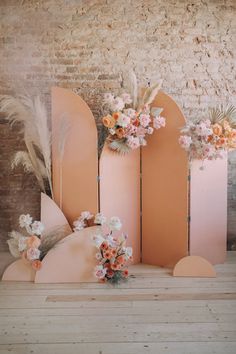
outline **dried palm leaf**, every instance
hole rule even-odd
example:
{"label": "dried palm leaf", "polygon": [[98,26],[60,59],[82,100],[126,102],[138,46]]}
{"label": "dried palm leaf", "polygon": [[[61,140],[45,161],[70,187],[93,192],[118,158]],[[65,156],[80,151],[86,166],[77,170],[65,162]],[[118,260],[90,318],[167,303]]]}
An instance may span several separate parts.
{"label": "dried palm leaf", "polygon": [[120,154],[123,154],[124,155],[130,152],[131,149],[129,148],[125,142],[126,141],[120,140],[115,140],[109,143],[109,148],[114,151]]}
{"label": "dried palm leaf", "polygon": [[231,125],[231,126],[235,128],[236,126],[236,107],[235,107],[232,105],[230,105],[225,107],[224,105],[220,105],[220,106],[211,109],[210,112],[210,119],[213,124],[222,122],[224,120],[228,120]]}

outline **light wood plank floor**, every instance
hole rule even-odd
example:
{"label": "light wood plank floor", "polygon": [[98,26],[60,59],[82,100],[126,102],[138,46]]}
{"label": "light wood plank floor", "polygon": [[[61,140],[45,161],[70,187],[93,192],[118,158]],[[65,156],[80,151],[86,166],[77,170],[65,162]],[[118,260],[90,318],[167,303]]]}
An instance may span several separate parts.
{"label": "light wood plank floor", "polygon": [[186,278],[174,278],[170,275],[168,270],[149,266],[141,265],[130,267],[131,279],[126,283],[114,288],[104,284],[91,283],[71,284],[36,284],[8,282],[0,282],[0,354],[6,353],[23,354],[124,354],[207,354],[211,353],[220,354],[236,354],[236,252],[229,252],[227,262],[223,265],[216,266],[218,277],[214,279]]}

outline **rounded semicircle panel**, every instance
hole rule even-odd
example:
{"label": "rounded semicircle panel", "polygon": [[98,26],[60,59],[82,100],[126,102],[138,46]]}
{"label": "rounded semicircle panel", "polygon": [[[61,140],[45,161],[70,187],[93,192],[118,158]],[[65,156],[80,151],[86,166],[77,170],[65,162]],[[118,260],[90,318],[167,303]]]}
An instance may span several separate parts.
{"label": "rounded semicircle panel", "polygon": [[93,235],[100,230],[100,226],[94,226],[92,227],[86,228],[80,231],[74,232],[65,238],[49,251],[42,262],[42,267],[36,274],[35,279],[35,283],[65,283],[88,282],[96,282],[97,280],[94,275],[94,269],[97,263],[95,256],[97,250],[93,243],[92,238]]}
{"label": "rounded semicircle panel", "polygon": [[189,256],[182,258],[175,266],[173,272],[173,276],[178,277],[216,277],[216,273],[214,268],[211,263],[204,258],[199,256]]}
{"label": "rounded semicircle panel", "polygon": [[32,267],[30,263],[21,259],[18,259],[9,265],[4,272],[2,278],[3,281],[18,281],[33,282],[35,278],[35,271]]}

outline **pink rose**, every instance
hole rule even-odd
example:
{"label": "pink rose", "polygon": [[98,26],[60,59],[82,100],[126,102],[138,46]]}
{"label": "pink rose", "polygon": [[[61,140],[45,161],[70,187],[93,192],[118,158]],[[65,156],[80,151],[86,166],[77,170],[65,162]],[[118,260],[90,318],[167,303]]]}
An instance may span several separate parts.
{"label": "pink rose", "polygon": [[161,127],[165,127],[166,123],[166,121],[164,117],[158,116],[160,117],[154,117],[153,120],[153,125],[155,129],[160,129]]}
{"label": "pink rose", "polygon": [[36,248],[31,247],[31,248],[28,249],[26,253],[26,256],[29,261],[33,261],[34,260],[39,259],[40,255],[40,250],[39,250]]}
{"label": "pink rose", "polygon": [[139,119],[141,126],[146,127],[148,126],[151,120],[150,117],[150,115],[146,114],[141,114],[139,118]]}

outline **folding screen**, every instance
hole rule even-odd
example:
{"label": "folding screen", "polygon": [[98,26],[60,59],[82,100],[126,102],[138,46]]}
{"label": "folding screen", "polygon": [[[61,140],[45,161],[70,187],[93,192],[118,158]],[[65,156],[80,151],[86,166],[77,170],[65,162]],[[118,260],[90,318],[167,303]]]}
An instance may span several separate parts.
{"label": "folding screen", "polygon": [[[80,215],[81,211],[88,210],[94,213],[98,211],[97,176],[98,163],[97,156],[97,131],[95,121],[92,113],[84,100],[74,93],[69,90],[57,87],[52,88],[52,139],[53,175],[53,187],[55,200],[71,224]],[[69,127],[66,142],[63,161],[60,161],[60,152],[58,148],[61,138],[60,129],[63,120],[68,121]]]}
{"label": "folding screen", "polygon": [[166,119],[166,127],[155,132],[150,136],[146,147],[142,149],[142,262],[162,266],[172,266],[188,253],[188,161],[186,153],[180,146],[178,142],[181,127],[185,125],[185,119],[182,113],[173,99],[161,91],[157,96],[152,105],[164,108],[162,114]]}
{"label": "folding screen", "polygon": [[203,162],[196,160],[192,161],[191,166],[190,200],[190,248],[189,246],[190,255],[196,255],[204,257],[213,264],[224,263],[226,256],[227,226],[227,158],[210,161],[204,161],[204,170],[200,169]]}
{"label": "folding screen", "polygon": [[133,263],[140,263],[140,153],[139,149],[133,151],[126,155],[120,155],[112,151],[105,145],[103,149],[100,161],[100,208],[102,213],[108,217],[115,216],[119,216],[123,224],[122,230],[128,234],[128,238],[127,245],[133,246]]}

